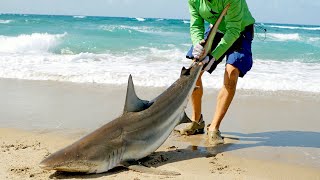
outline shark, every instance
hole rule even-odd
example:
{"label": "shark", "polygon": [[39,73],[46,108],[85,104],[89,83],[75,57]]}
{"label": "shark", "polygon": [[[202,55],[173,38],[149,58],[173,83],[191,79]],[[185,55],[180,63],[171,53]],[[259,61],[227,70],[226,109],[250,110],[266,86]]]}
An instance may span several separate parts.
{"label": "shark", "polygon": [[[39,166],[44,169],[68,172],[95,173],[101,173],[106,172],[118,166],[124,166],[136,171],[145,172],[152,174],[167,175],[179,175],[180,173],[169,171],[150,169],[132,163],[149,155],[158,149],[166,140],[177,125],[188,121],[185,111],[188,101],[195,88],[197,80],[203,67],[202,63],[199,63],[199,59],[194,59],[192,65],[188,68],[183,67],[179,78],[169,87],[157,97],[150,101],[140,99],[136,94],[131,74],[129,77],[125,103],[123,113],[121,116],[115,119],[70,145],[52,154],[40,162]],[[211,48],[213,40],[220,24],[230,5],[228,4],[224,9],[216,22],[212,27],[204,46],[205,51],[200,59],[203,59],[209,52]]]}
{"label": "shark", "polygon": [[[129,76],[126,97],[123,114],[119,117],[106,124],[72,144],[52,154],[41,162],[39,166],[44,169],[68,172],[97,173],[103,173],[117,166],[125,166],[131,169],[139,171],[140,167],[129,163],[136,161],[149,155],[160,147],[167,139],[175,127],[185,119],[185,110],[189,98],[195,87],[195,85],[203,66],[197,63],[189,68],[182,68],[180,76],[175,82],[162,93],[151,101],[143,100],[138,97],[135,91],[133,80],[131,75]],[[156,174],[176,175],[180,173],[165,171],[158,171]]]}

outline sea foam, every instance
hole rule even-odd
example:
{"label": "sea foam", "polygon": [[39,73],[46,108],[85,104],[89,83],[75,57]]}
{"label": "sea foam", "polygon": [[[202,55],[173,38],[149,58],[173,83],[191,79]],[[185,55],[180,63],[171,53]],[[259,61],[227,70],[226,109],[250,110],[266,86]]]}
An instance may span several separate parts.
{"label": "sea foam", "polygon": [[81,19],[86,18],[86,16],[82,16],[78,15],[79,16],[73,16],[73,18],[77,18]]}
{"label": "sea foam", "polygon": [[281,25],[283,26],[277,25],[271,25],[267,27],[269,27],[283,29],[299,30],[306,30],[315,31],[319,31],[320,29],[320,27],[312,27],[296,26],[285,26]]}
{"label": "sea foam", "polygon": [[300,35],[297,33],[288,34],[274,33],[267,33],[267,38],[269,38],[274,41],[297,41],[301,39]]}
{"label": "sea foam", "polygon": [[157,28],[146,26],[137,26],[119,25],[102,25],[104,26],[100,26],[100,29],[111,32],[115,32],[115,33],[119,31],[126,31],[130,33],[134,32],[147,33],[163,33],[163,31],[161,31],[161,28]]}
{"label": "sea foam", "polygon": [[[83,53],[72,55],[44,54],[26,54],[22,56],[14,56],[6,54],[2,54],[0,58],[0,77],[5,78],[16,78],[21,79],[44,80],[67,81],[82,83],[99,83],[125,85],[128,77],[132,73],[136,85],[142,86],[161,87],[170,86],[179,76],[182,66],[188,67],[191,63],[191,60],[183,58],[185,53],[180,50],[172,47],[172,50],[164,50],[153,48],[141,47],[139,52],[131,54],[115,54],[109,53],[103,54]],[[281,90],[292,90],[308,92],[320,92],[320,79],[313,77],[320,77],[320,64],[293,62],[281,62],[269,60],[267,61],[258,59],[254,61],[253,67],[244,78],[240,78],[238,82],[238,89],[274,91]],[[224,64],[224,60],[211,75],[205,73],[203,79],[203,83],[206,88],[213,88],[218,89],[223,85]]]}
{"label": "sea foam", "polygon": [[1,20],[0,18],[0,24],[8,24],[14,21],[12,20]]}
{"label": "sea foam", "polygon": [[183,19],[183,23],[186,24],[190,24],[190,21],[184,20]]}
{"label": "sea foam", "polygon": [[67,34],[68,33],[60,34],[59,34],[37,33],[34,33],[30,34],[24,34],[17,36],[0,36],[0,53],[34,53],[45,52],[49,52],[50,49],[58,45],[59,44],[59,40]]}
{"label": "sea foam", "polygon": [[141,18],[137,17],[139,18],[134,18],[138,21],[145,21],[147,19]]}

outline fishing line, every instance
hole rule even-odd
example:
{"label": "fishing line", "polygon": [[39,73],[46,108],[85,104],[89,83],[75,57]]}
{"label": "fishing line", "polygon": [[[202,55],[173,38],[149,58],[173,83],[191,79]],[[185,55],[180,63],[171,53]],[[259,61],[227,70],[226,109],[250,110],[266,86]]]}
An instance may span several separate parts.
{"label": "fishing line", "polygon": [[259,24],[255,23],[254,25],[255,29],[255,33],[254,33],[257,38],[262,41],[265,41],[267,36],[267,29],[261,24]]}

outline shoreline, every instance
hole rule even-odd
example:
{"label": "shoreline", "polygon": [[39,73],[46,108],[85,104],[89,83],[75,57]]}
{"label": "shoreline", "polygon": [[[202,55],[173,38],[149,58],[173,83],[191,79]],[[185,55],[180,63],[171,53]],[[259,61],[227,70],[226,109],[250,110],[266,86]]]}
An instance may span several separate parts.
{"label": "shoreline", "polygon": [[[301,179],[307,177],[307,179],[320,179],[320,125],[318,113],[320,97],[317,93],[289,92],[238,91],[221,127],[222,135],[226,137],[226,144],[216,147],[211,147],[206,143],[206,134],[188,137],[180,136],[173,133],[168,139],[151,157],[158,168],[173,168],[183,174],[175,179],[216,178],[223,179]],[[44,171],[38,168],[38,164],[48,153],[52,153],[119,116],[122,112],[126,90],[126,85],[117,86],[102,84],[43,81],[8,79],[0,79],[0,138],[2,142],[0,152],[5,156],[0,156],[0,175],[0,179],[47,179],[51,177],[72,179],[74,175],[58,175],[51,171]],[[123,178],[154,179],[162,179],[166,177],[138,173],[121,169],[119,171],[98,175],[75,175],[79,178],[96,178],[101,179],[110,178],[119,179]],[[218,90],[205,89],[203,101],[203,114],[205,118],[206,124],[210,123]],[[136,86],[136,91],[138,96],[146,100],[151,100],[163,92],[167,88],[147,87]],[[190,115],[191,111],[189,102],[186,112]]]}
{"label": "shoreline", "polygon": [[[320,101],[320,98],[316,97],[320,95],[320,92],[303,91],[295,90],[271,90],[249,89],[237,89],[237,90],[236,94],[245,95],[260,95],[281,96],[290,96],[295,97],[299,96],[308,97],[314,97],[318,98],[315,100]],[[75,82],[69,81],[47,80],[38,80],[24,79],[8,78],[4,78],[0,77],[0,82],[11,81],[15,82],[36,83],[42,83],[55,84],[53,83],[68,85],[81,86],[89,88],[96,87],[106,87],[111,88],[109,87],[118,88],[125,88],[126,90],[127,84],[110,84],[106,83],[90,82]],[[134,86],[138,88],[136,89],[141,89],[145,88],[154,90],[156,89],[160,89],[164,90],[169,87],[167,86],[159,86],[155,87],[151,86],[142,86],[136,85]],[[216,88],[210,88],[204,87],[204,91],[209,91],[209,94],[216,93],[220,90]],[[133,78],[133,82],[135,82],[134,80]],[[174,82],[173,80],[172,83]]]}

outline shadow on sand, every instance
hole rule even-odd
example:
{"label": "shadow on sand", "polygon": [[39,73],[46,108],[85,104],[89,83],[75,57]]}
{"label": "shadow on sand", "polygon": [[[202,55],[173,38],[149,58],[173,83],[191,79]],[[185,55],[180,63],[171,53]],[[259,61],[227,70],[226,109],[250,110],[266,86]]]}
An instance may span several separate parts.
{"label": "shadow on sand", "polygon": [[[222,145],[214,146],[208,146],[201,144],[194,144],[195,148],[201,151],[205,151],[212,154],[218,154],[223,152],[234,151],[240,149],[250,148],[262,146],[273,147],[295,147],[316,148],[320,148],[320,132],[295,131],[274,131],[272,132],[266,132],[246,134],[233,132],[225,132],[222,134],[225,138],[227,143]],[[203,134],[203,138],[207,138],[204,136]]]}
{"label": "shadow on sand", "polygon": [[234,139],[234,136],[240,140],[240,141],[245,142],[240,144],[236,143],[228,146],[222,146],[221,152],[231,151],[239,149],[255,147],[261,146],[276,147],[301,147],[316,148],[320,148],[320,132],[293,131],[275,131],[271,132],[266,132],[247,134],[231,132],[226,132],[226,138]]}
{"label": "shadow on sand", "polygon": [[[208,158],[214,156],[216,156],[210,153],[201,151],[198,151],[198,149],[195,149],[195,146],[190,146],[189,148],[183,149],[172,148],[167,151],[159,151],[155,152],[148,156],[138,161],[138,163],[144,166],[148,167],[152,167],[156,168],[163,165],[168,164],[175,162],[192,159],[203,157],[207,157]],[[64,172],[56,172],[50,175],[49,179],[91,179],[110,176],[115,175],[121,172],[128,171],[128,169],[124,167],[117,167],[105,173],[97,174],[72,173]]]}
{"label": "shadow on sand", "polygon": [[[225,152],[232,151],[240,149],[256,147],[260,146],[279,147],[301,147],[320,148],[320,132],[287,131],[276,131],[274,132],[266,132],[258,133],[246,134],[231,132],[227,132],[223,134],[228,141],[232,141],[225,144],[212,147],[204,144],[200,143],[193,144],[189,142],[189,146],[183,149],[179,149],[174,146],[170,147],[165,151],[158,151],[153,153],[145,158],[138,160],[140,164],[150,167],[154,167],[156,168],[168,164],[181,161],[204,157],[208,158],[213,157],[220,153]],[[117,174],[117,173],[127,171],[127,169],[123,167],[118,167],[106,172],[108,173],[86,175],[88,174],[56,172],[50,176],[50,179],[82,179],[97,178],[105,176],[109,176]],[[206,135],[202,135],[197,138],[206,138]],[[240,139],[241,143],[237,143]]]}
{"label": "shadow on sand", "polygon": [[111,176],[119,173],[122,172],[126,171],[127,169],[123,167],[117,167],[113,169],[112,169],[107,172],[98,174],[91,174],[79,173],[63,172],[59,172],[57,171],[49,176],[50,179],[93,179],[103,177]]}

